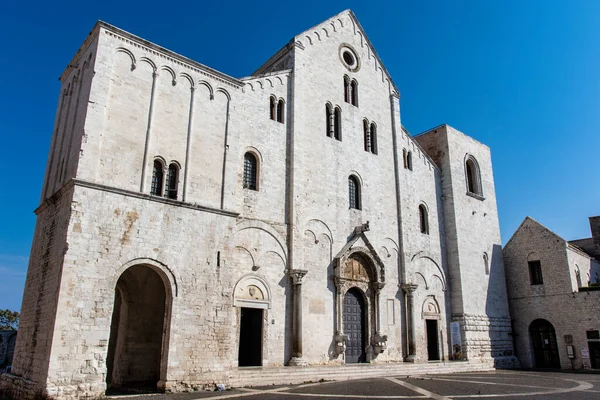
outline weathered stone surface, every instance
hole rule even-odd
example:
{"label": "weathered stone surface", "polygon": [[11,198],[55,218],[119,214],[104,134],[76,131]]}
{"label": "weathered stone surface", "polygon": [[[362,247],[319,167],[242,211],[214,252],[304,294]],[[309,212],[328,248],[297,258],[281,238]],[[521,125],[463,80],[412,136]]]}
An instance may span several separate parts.
{"label": "weathered stone surface", "polygon": [[[227,384],[230,370],[237,368],[243,330],[241,312],[243,308],[263,309],[258,362],[264,366],[284,366],[292,360],[311,365],[344,364],[347,336],[343,331],[343,297],[350,288],[358,288],[365,297],[364,356],[369,363],[428,361],[426,319],[437,320],[439,357],[447,361],[451,353],[449,321],[461,323],[464,356],[486,362],[511,351],[510,330],[490,152],[484,145],[445,125],[414,138],[401,127],[398,92],[351,11],[346,11],[297,36],[251,77],[236,80],[102,22],[96,26],[61,78],[62,88],[30,263],[13,375],[3,382],[27,379],[30,391],[41,389],[62,399],[102,394],[111,380],[151,373],[150,369],[116,374],[110,358],[136,354],[130,347],[154,342],[129,326],[162,328],[158,387],[167,390],[183,390],[217,382]],[[160,322],[134,319],[126,313],[151,300],[141,295],[129,300],[136,280],[156,273],[165,285],[164,320]],[[176,200],[150,195],[154,160],[179,166]],[[478,160],[484,199],[466,194],[465,160],[468,154]],[[244,155],[249,151],[258,159],[257,191],[243,188]],[[413,286],[413,354],[408,354],[405,293],[402,284]],[[327,102],[341,110],[341,141],[329,136],[325,111]],[[358,82],[358,107],[344,101],[344,74]],[[365,151],[364,120],[377,127],[376,150]],[[360,209],[349,208],[349,175],[359,182]],[[285,104],[283,123],[270,119],[269,103],[272,96]],[[119,280],[136,265],[154,271]],[[343,51],[351,51],[357,59],[354,68],[343,63]],[[427,232],[420,227],[419,205],[427,209]],[[403,150],[411,150],[412,168],[403,168]],[[489,256],[489,276],[484,267],[484,252]],[[292,302],[292,292],[301,293],[301,301]]]}

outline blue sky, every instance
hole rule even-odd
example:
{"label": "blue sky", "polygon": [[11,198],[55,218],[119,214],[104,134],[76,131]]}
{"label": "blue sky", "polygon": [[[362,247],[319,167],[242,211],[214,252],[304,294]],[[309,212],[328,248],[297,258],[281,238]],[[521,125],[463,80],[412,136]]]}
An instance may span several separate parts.
{"label": "blue sky", "polygon": [[495,1],[491,0],[453,1],[322,1],[284,2],[218,1],[142,2],[105,0],[101,2],[3,2],[0,14],[0,31],[3,42],[3,56],[0,65],[0,111],[6,194],[0,198],[0,308],[19,309],[35,222],[33,211],[38,204],[60,86],[58,78],[98,18],[234,77],[247,76],[298,33],[349,7],[354,11],[401,92],[402,123],[413,135],[444,122],[491,146],[503,243],[507,241],[527,214],[569,240],[590,236],[587,216],[599,215],[600,188],[596,161],[600,141],[600,53],[600,1]]}

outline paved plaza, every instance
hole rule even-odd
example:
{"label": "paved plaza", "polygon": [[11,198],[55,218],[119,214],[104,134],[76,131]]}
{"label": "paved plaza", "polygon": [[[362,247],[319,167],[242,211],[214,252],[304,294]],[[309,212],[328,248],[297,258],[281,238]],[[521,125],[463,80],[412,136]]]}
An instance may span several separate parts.
{"label": "paved plaza", "polygon": [[222,392],[201,392],[165,395],[127,396],[114,396],[118,398],[127,398],[143,400],[186,400],[212,398],[219,399],[273,400],[281,399],[288,400],[365,399],[431,399],[442,400],[476,398],[484,398],[520,400],[564,399],[575,400],[600,399],[600,375],[577,373],[506,371],[486,372],[417,376],[394,376],[361,380],[309,383],[298,385],[276,386],[233,389]]}

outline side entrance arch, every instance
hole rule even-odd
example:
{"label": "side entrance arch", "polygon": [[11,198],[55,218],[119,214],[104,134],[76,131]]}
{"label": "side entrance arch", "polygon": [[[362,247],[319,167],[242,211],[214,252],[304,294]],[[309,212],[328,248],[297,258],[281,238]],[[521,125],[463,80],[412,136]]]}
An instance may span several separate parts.
{"label": "side entrance arch", "polygon": [[536,319],[531,324],[529,328],[530,336],[533,349],[534,361],[534,366],[537,368],[560,368],[560,362],[556,338],[555,330],[552,324],[546,320],[542,319]]}
{"label": "side entrance arch", "polygon": [[251,274],[243,277],[239,280],[234,289],[234,306],[239,308],[238,363],[239,367],[263,366],[263,347],[265,324],[263,322],[266,316],[266,312],[271,306],[271,293],[267,282],[260,276]]}
{"label": "side entrance arch", "polygon": [[135,265],[125,270],[119,278],[115,288],[115,298],[111,324],[107,361],[107,392],[132,391],[145,391],[150,392],[157,391],[161,373],[163,353],[165,327],[168,319],[170,303],[167,297],[168,292],[162,277],[152,267],[144,265]]}

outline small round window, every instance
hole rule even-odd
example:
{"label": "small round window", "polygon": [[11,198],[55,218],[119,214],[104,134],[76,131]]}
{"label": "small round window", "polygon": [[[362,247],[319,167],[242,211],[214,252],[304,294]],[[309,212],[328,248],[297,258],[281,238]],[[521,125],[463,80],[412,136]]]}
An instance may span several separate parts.
{"label": "small round window", "polygon": [[355,59],[351,52],[348,50],[344,50],[343,55],[343,59],[346,64],[350,67],[354,66],[355,63]]}
{"label": "small round window", "polygon": [[340,58],[345,67],[350,70],[354,72],[358,70],[360,65],[359,59],[355,51],[349,45],[343,44],[340,47]]}

